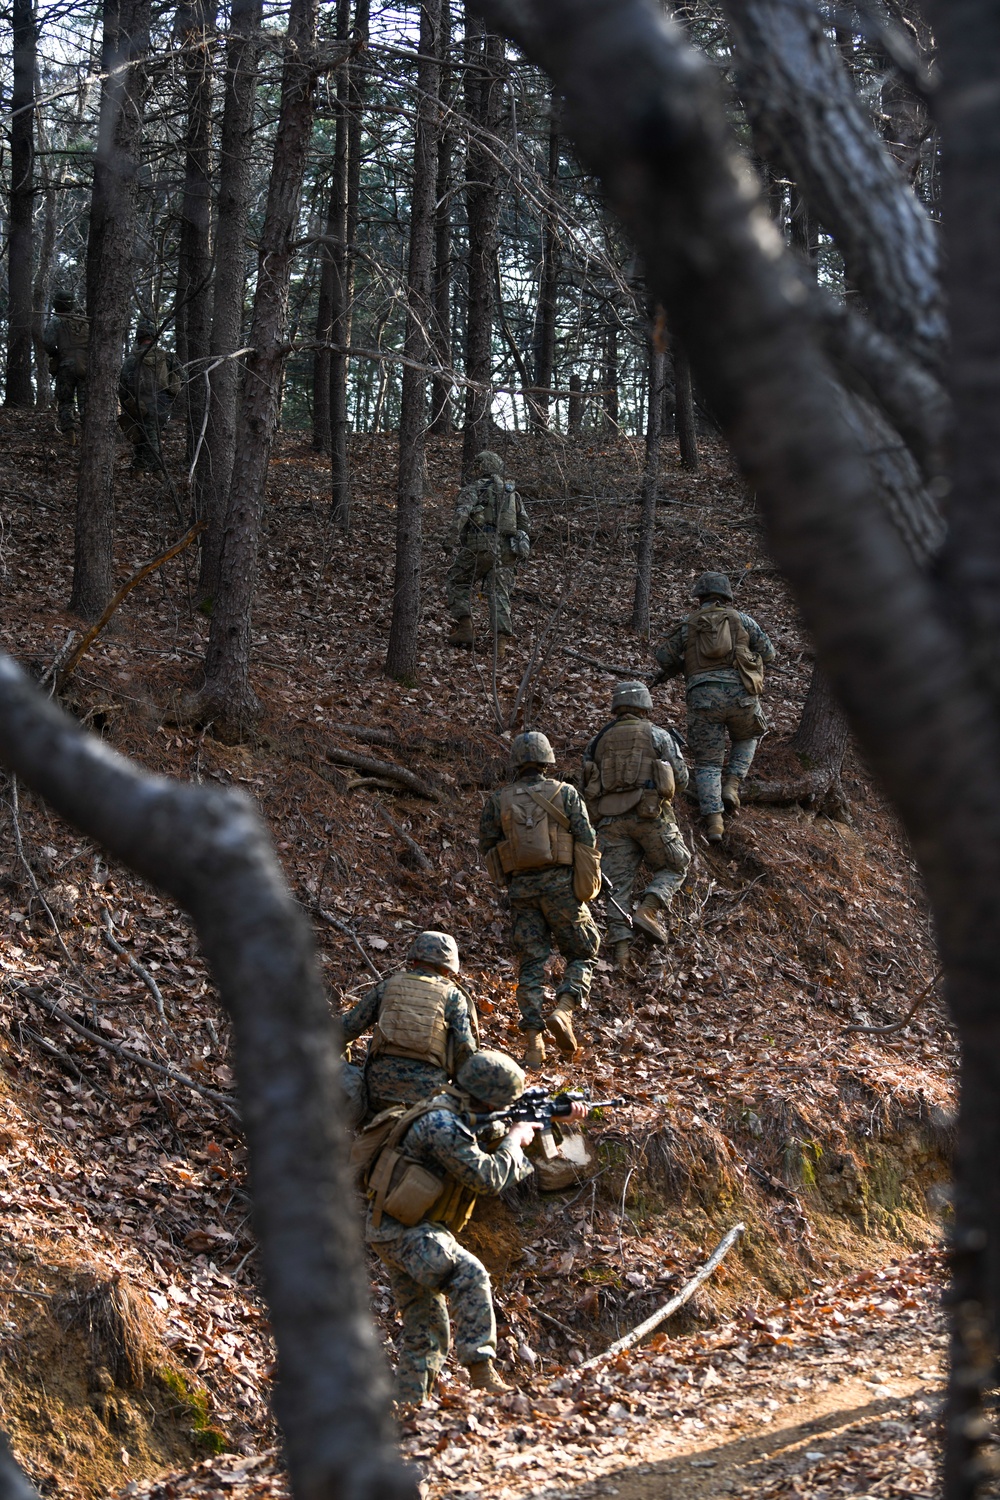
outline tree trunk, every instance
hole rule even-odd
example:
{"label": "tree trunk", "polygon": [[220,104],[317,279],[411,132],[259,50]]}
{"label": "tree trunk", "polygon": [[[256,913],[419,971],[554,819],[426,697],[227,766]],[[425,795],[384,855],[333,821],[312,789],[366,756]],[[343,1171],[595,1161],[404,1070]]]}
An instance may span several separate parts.
{"label": "tree trunk", "polygon": [[396,513],[396,539],[392,613],[385,667],[386,674],[402,681],[414,681],[417,669],[417,642],[421,608],[422,521],[425,443],[427,422],[427,376],[423,369],[429,361],[429,330],[433,320],[432,279],[441,47],[441,0],[425,0],[422,5],[417,76],[417,118],[414,144],[407,285],[407,309],[402,380]]}
{"label": "tree trunk", "polygon": [[692,471],[698,470],[700,465],[690,363],[686,351],[675,336],[671,341],[674,382],[675,418],[680,458],[683,467]]}
{"label": "tree trunk", "polygon": [[[455,136],[452,115],[456,92],[450,69],[443,73],[441,114],[446,123],[440,134],[437,165],[433,291],[434,318],[432,328],[433,362],[447,368],[452,365],[451,299],[452,295],[452,195]],[[430,433],[435,436],[446,436],[452,432],[454,423],[452,394],[453,386],[448,376],[442,375],[432,379]],[[446,61],[452,33],[451,0],[442,0],[442,60]]]}
{"label": "tree trunk", "polygon": [[34,93],[36,62],[37,31],[33,0],[13,0],[12,27],[13,54],[12,65],[8,263],[8,333],[4,404],[13,407],[33,407],[32,373],[32,287],[34,264]]}
{"label": "tree trunk", "polygon": [[258,49],[264,0],[233,0],[227,49],[220,160],[225,164],[219,179],[212,335],[208,426],[196,469],[196,513],[208,526],[202,538],[199,595],[213,600],[218,591],[224,519],[233,466],[240,366],[234,357],[241,345],[246,277],[246,239],[252,189],[251,164]]}
{"label": "tree trunk", "polygon": [[554,385],[557,307],[560,268],[559,245],[556,207],[557,203],[560,148],[557,97],[550,97],[550,117],[548,139],[547,193],[542,219],[542,255],[536,316],[536,343],[534,367],[535,392],[527,404],[531,430],[537,433],[549,429],[550,391]]}
{"label": "tree trunk", "polygon": [[[333,169],[324,229],[325,242],[320,249],[320,273],[315,337],[318,345],[313,357],[312,400],[312,445],[315,452],[331,453],[331,348],[333,327],[335,284],[338,278],[337,254],[345,257],[346,212],[349,143],[348,116],[348,68],[346,63],[337,74]],[[350,31],[350,0],[337,0],[336,36],[346,42]]]}
{"label": "tree trunk", "polygon": [[216,24],[217,0],[181,0],[177,12],[175,36],[181,46],[187,109],[185,145],[185,170],[178,253],[176,338],[178,360],[188,367],[185,389],[187,420],[187,461],[190,466],[204,425],[206,405],[205,373],[210,353],[212,252],[211,247],[211,169],[212,83],[211,50]]}
{"label": "tree trunk", "polygon": [[632,617],[632,628],[644,639],[648,640],[650,631],[650,606],[656,511],[663,430],[664,396],[666,372],[665,329],[663,314],[661,308],[651,331],[649,348],[646,447]]}
{"label": "tree trunk", "polygon": [[118,384],[131,300],[137,178],[146,86],[145,58],[149,49],[150,0],[105,0],[102,52],[102,83],[87,254],[87,307],[90,323],[87,400],[82,425],[81,455],[78,475],[74,574],[69,608],[87,621],[99,616],[113,593],[113,485],[117,436]]}
{"label": "tree trunk", "polygon": [[484,138],[497,134],[504,83],[504,45],[496,33],[487,33],[467,0],[465,30],[465,109],[471,125],[466,174],[466,196],[469,242],[468,287],[465,351],[465,373],[471,384],[466,386],[462,460],[463,482],[471,477],[475,455],[491,445],[492,409],[494,286],[499,205],[498,176],[495,152],[485,148]]}
{"label": "tree trunk", "polygon": [[569,376],[569,390],[567,426],[567,433],[571,436],[578,436],[582,429],[582,410],[583,406],[582,391],[582,383],[580,375],[574,372]]}
{"label": "tree trunk", "polygon": [[618,330],[614,309],[610,309],[604,331],[602,353],[602,388],[603,429],[606,436],[617,436],[619,432],[619,375]]}
{"label": "tree trunk", "polygon": [[[43,156],[40,169],[42,204],[42,228],[32,296],[33,315],[32,328],[36,399],[37,406],[48,408],[52,398],[52,382],[48,367],[48,357],[44,345],[44,328],[52,298],[57,228],[56,194],[47,160]],[[40,145],[44,151],[45,140],[40,130]]]}
{"label": "tree trunk", "polygon": [[350,345],[352,333],[360,184],[363,112],[368,73],[365,57],[369,23],[369,0],[355,0],[354,45],[357,50],[350,62],[347,78],[347,156],[346,191],[342,255],[335,246],[334,297],[332,311],[332,341],[337,347],[331,352],[330,377],[331,481],[331,515],[335,523],[345,532],[350,528],[351,493],[348,454],[348,388],[349,358],[345,351]]}
{"label": "tree trunk", "polygon": [[251,623],[258,572],[259,536],[267,471],[278,415],[281,380],[287,353],[288,290],[299,204],[314,115],[315,77],[311,58],[315,43],[318,0],[291,0],[282,74],[281,99],[264,223],[260,241],[258,277],[242,401],[238,419],[230,494],[225,519],[218,592],[212,613],[201,712],[212,717],[219,731],[230,738],[241,737],[253,729],[260,707],[250,685]]}

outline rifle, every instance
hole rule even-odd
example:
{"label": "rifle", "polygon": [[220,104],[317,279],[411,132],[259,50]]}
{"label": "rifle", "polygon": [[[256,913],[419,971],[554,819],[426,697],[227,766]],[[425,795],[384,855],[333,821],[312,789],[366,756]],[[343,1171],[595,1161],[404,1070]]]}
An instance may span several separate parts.
{"label": "rifle", "polygon": [[613,885],[610,879],[602,869],[601,876],[601,893],[607,897],[608,903],[616,909],[631,931],[635,929],[632,915],[621,906],[613,894]]}
{"label": "rifle", "polygon": [[553,1127],[554,1122],[569,1116],[575,1103],[586,1103],[589,1113],[599,1109],[625,1107],[629,1101],[624,1098],[592,1100],[579,1091],[563,1091],[553,1095],[543,1086],[535,1086],[524,1090],[520,1097],[505,1109],[468,1117],[475,1133],[484,1132],[496,1124],[511,1125],[523,1122],[540,1125],[539,1137],[543,1154],[550,1160],[557,1154]]}

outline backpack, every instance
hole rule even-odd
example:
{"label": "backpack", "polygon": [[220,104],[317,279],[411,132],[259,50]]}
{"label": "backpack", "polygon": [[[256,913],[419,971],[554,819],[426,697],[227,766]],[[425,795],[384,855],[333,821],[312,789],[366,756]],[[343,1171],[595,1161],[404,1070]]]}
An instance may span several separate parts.
{"label": "backpack", "polygon": [[475,1200],[475,1194],[450,1178],[440,1177],[404,1153],[399,1146],[412,1125],[426,1114],[442,1107],[440,1101],[443,1094],[449,1101],[464,1102],[464,1097],[456,1089],[446,1088],[437,1095],[412,1106],[396,1105],[382,1112],[356,1135],[351,1151],[350,1164],[357,1186],[371,1203],[372,1227],[378,1230],[384,1211],[409,1228],[419,1222],[437,1205],[441,1219],[456,1233],[465,1225]]}
{"label": "backpack", "polygon": [[689,676],[715,668],[731,666],[737,632],[742,628],[737,613],[728,607],[714,604],[693,612],[688,618],[688,635],[685,656],[685,670]]}
{"label": "backpack", "polygon": [[89,342],[89,318],[80,314],[63,314],[59,317],[56,341],[60,357],[63,358],[79,350],[87,350]]}
{"label": "backpack", "polygon": [[520,780],[502,789],[500,796],[501,823],[506,837],[497,847],[503,871],[508,874],[573,863],[573,835],[563,824],[569,822],[555,800],[564,784],[554,780],[544,779],[531,785]]}

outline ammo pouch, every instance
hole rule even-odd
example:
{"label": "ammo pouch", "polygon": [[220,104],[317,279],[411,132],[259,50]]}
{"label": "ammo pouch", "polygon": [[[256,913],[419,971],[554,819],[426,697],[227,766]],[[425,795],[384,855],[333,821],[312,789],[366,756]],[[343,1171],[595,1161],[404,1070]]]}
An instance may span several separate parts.
{"label": "ammo pouch", "polygon": [[595,900],[601,889],[601,856],[597,848],[575,841],[573,849],[573,891],[578,901],[585,903]]}
{"label": "ammo pouch", "polygon": [[669,761],[654,759],[652,763],[652,779],[657,792],[661,799],[672,800],[675,792],[675,779],[673,769]]}
{"label": "ammo pouch", "polygon": [[645,820],[654,820],[660,816],[661,801],[663,800],[661,793],[654,788],[644,788],[639,795],[639,799],[635,807],[634,814],[637,818]]}
{"label": "ammo pouch", "polygon": [[757,697],[761,695],[764,683],[764,666],[759,654],[750,650],[749,646],[738,642],[734,653],[733,662],[743,686],[750,695]]}
{"label": "ammo pouch", "polygon": [[485,854],[485,863],[487,871],[494,884],[501,888],[506,888],[509,882],[508,876],[505,870],[499,848],[496,844]]}
{"label": "ammo pouch", "polygon": [[427,1169],[414,1162],[407,1162],[405,1158],[398,1158],[398,1162],[403,1165],[403,1170],[386,1194],[382,1209],[407,1227],[411,1227],[422,1220],[427,1212],[440,1197],[445,1185],[443,1181]]}

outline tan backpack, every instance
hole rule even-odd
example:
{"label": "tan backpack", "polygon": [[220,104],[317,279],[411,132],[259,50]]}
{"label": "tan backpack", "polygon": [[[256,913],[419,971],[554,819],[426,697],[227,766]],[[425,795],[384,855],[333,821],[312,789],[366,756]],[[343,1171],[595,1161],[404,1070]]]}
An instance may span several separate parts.
{"label": "tan backpack", "polygon": [[763,688],[763,663],[759,654],[751,650],[748,633],[737,611],[726,605],[712,604],[689,614],[687,621],[687,642],[685,652],[685,674],[687,679],[704,672],[726,667],[736,670],[747,692],[753,696],[759,696]]}
{"label": "tan backpack", "polygon": [[506,837],[497,847],[502,870],[506,875],[573,863],[573,839],[566,816],[557,802],[563,783],[553,780],[543,779],[533,783],[518,781],[504,788],[500,795],[500,810],[501,822]]}
{"label": "tan backpack", "polygon": [[434,1208],[436,1216],[457,1234],[468,1220],[475,1202],[475,1194],[447,1176],[438,1176],[401,1150],[400,1145],[412,1125],[426,1114],[442,1107],[442,1097],[456,1110],[465,1104],[465,1098],[457,1090],[446,1088],[433,1098],[408,1107],[399,1104],[382,1112],[357,1134],[352,1146],[350,1164],[357,1185],[371,1203],[372,1227],[377,1229],[385,1212],[409,1228],[417,1224]]}

